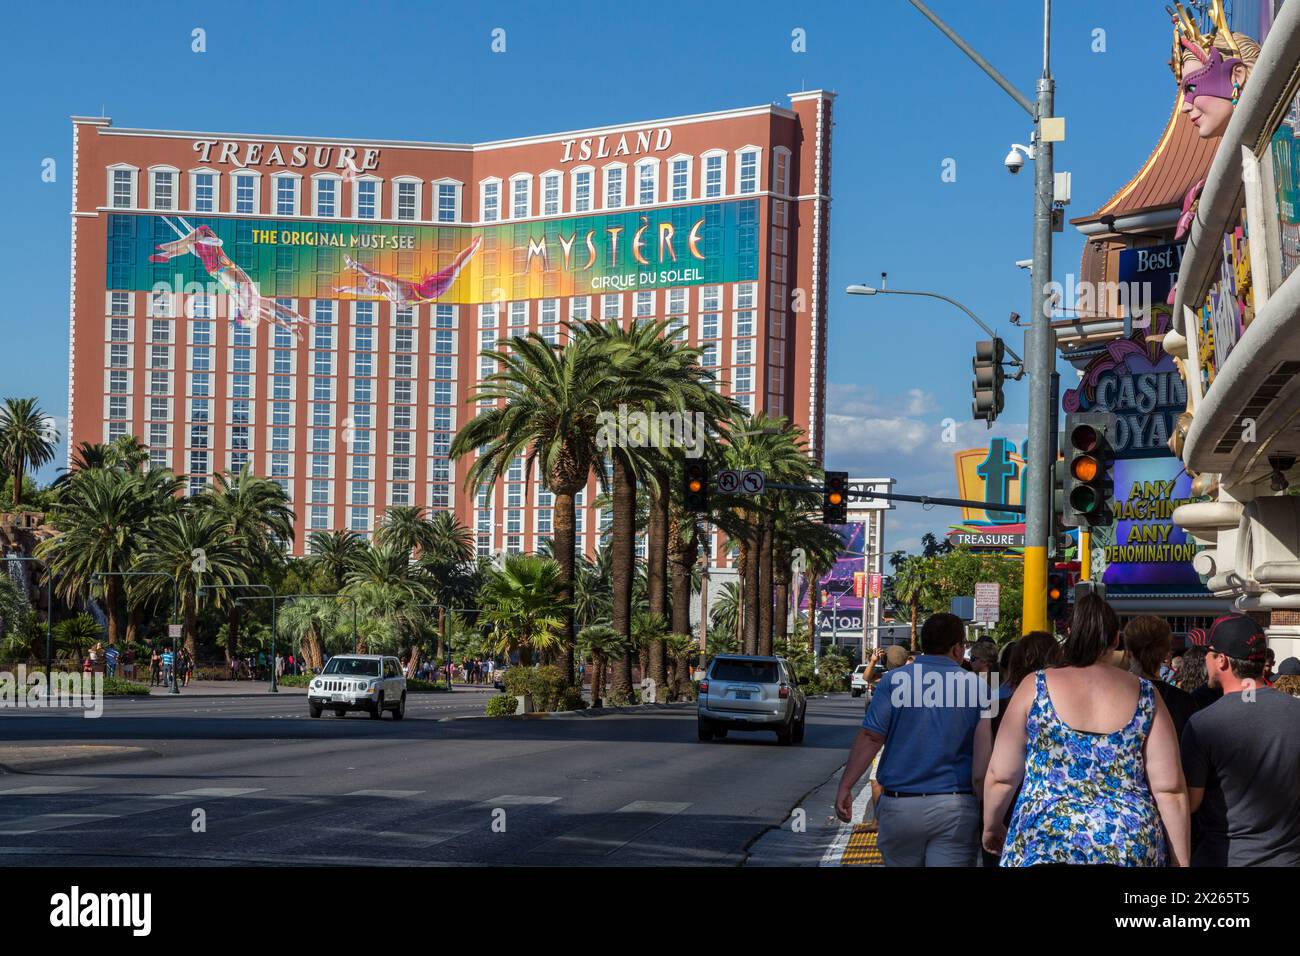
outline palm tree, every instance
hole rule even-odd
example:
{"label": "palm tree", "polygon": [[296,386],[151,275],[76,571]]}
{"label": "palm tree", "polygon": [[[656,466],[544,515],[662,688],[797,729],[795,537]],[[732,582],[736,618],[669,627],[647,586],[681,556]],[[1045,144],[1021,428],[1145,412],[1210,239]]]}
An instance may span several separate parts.
{"label": "palm tree", "polygon": [[361,551],[347,573],[342,593],[355,599],[362,615],[369,622],[381,622],[392,640],[409,648],[411,658],[418,662],[419,641],[426,616],[416,605],[430,603],[431,596],[420,568],[410,562],[410,552],[390,543]]}
{"label": "palm tree", "polygon": [[[215,483],[194,499],[197,505],[211,511],[219,520],[226,532],[249,557],[254,569],[263,571],[283,558],[282,543],[292,541],[294,534],[294,514],[287,494],[276,482],[252,474],[246,464],[239,476],[216,474]],[[240,618],[239,606],[232,595],[224,595],[218,591],[218,599],[228,605],[228,623],[225,652],[227,664],[237,656]]]}
{"label": "palm tree", "polygon": [[733,651],[739,644],[738,634],[739,630],[741,605],[741,586],[732,580],[723,584],[716,597],[711,597],[709,632],[705,651],[710,657]]}
{"label": "palm tree", "polygon": [[22,493],[23,481],[27,465],[38,468],[52,460],[59,437],[49,418],[39,407],[35,398],[8,398],[0,407],[0,459],[13,478],[13,507],[15,511],[19,509]]}
{"label": "palm tree", "polygon": [[835,529],[805,514],[786,511],[777,514],[773,547],[773,578],[776,594],[775,643],[784,642],[787,638],[787,612],[789,607],[793,557],[796,549],[804,553],[804,573],[810,595],[816,590],[815,585],[821,575],[813,569],[832,567],[843,549],[843,540]]}
{"label": "palm tree", "polygon": [[508,555],[501,569],[491,569],[479,596],[479,623],[491,630],[494,651],[507,654],[517,650],[521,666],[530,666],[534,652],[540,653],[546,662],[558,653],[568,651],[565,632],[566,620],[571,620],[571,611],[564,599],[565,588],[559,563],[551,559],[533,555]]}
{"label": "palm tree", "polygon": [[170,596],[174,587],[179,594],[186,650],[194,657],[197,653],[197,588],[201,585],[225,585],[246,583],[250,556],[239,543],[229,535],[221,515],[189,498],[181,507],[151,523],[146,530],[137,566],[140,570],[164,573],[171,581],[167,584],[154,577],[142,578],[142,591],[155,597]]}
{"label": "palm tree", "polygon": [[82,613],[63,620],[53,627],[52,634],[57,656],[80,661],[91,647],[101,638],[101,628],[91,615]]}
{"label": "palm tree", "polygon": [[624,655],[627,650],[627,640],[615,630],[607,625],[592,625],[580,631],[577,639],[580,652],[591,659],[592,665],[591,688],[592,707],[600,706],[604,695],[604,682],[605,668],[610,660]]}
{"label": "palm tree", "polygon": [[[453,512],[439,512],[425,523],[424,541],[418,562],[427,579],[426,584],[433,602],[439,604],[439,625],[443,624],[450,609],[472,605],[482,581],[474,562],[474,540],[471,530],[460,522]],[[440,660],[444,658],[443,633],[444,627],[439,626],[435,642],[435,656]],[[417,655],[409,664],[413,673],[419,662]]]}
{"label": "palm tree", "polygon": [[59,533],[37,545],[35,555],[48,564],[57,581],[58,592],[71,605],[80,595],[88,593],[102,596],[108,624],[108,643],[117,644],[122,632],[121,598],[124,578],[116,576],[94,577],[98,573],[130,571],[142,549],[145,534],[155,521],[176,508],[176,494],[182,485],[179,479],[164,470],[135,475],[114,469],[93,469],[78,472],[62,487],[55,505],[53,523]]}
{"label": "palm tree", "polygon": [[927,602],[933,589],[933,576],[931,564],[928,559],[917,556],[908,556],[898,567],[892,581],[892,588],[896,600],[910,608],[911,620],[911,645],[914,651],[917,647],[917,618],[919,608]]}
{"label": "palm tree", "polygon": [[312,563],[324,572],[336,593],[343,588],[348,573],[369,547],[365,539],[351,530],[319,531],[312,534],[308,543]]}
{"label": "palm tree", "polygon": [[291,642],[290,646],[298,647],[306,657],[309,668],[313,671],[319,673],[324,664],[323,653],[326,635],[333,631],[339,619],[339,607],[336,601],[326,597],[297,599],[282,607],[276,617],[280,634]]}
{"label": "palm tree", "polygon": [[698,643],[690,633],[673,633],[667,638],[666,645],[668,653],[673,665],[670,674],[669,685],[673,699],[681,699],[684,687],[690,682],[690,671],[691,657],[699,650]]}
{"label": "palm tree", "polygon": [[[516,459],[525,456],[528,477],[536,464],[542,484],[554,495],[553,541],[559,573],[563,642],[571,648],[575,634],[572,607],[576,543],[575,496],[585,488],[599,453],[597,444],[602,406],[599,386],[605,376],[601,356],[578,341],[557,349],[536,333],[510,340],[508,350],[486,350],[480,354],[497,362],[497,370],[477,387],[478,399],[501,403],[485,409],[458,431],[450,449],[454,459],[477,453],[466,476],[465,487],[472,492],[483,486],[493,486]],[[574,680],[574,662],[570,651],[563,662],[567,680]]]}
{"label": "palm tree", "polygon": [[410,556],[418,549],[423,550],[429,534],[429,526],[425,520],[423,508],[418,506],[393,506],[388,509],[375,534],[375,542],[379,545],[390,545]]}

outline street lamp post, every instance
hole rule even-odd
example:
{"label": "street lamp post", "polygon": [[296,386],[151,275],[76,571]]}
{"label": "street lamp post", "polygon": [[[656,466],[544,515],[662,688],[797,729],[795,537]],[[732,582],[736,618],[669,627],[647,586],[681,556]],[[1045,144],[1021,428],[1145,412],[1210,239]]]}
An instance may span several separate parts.
{"label": "street lamp post", "polygon": [[[196,594],[211,590],[219,590],[247,588],[253,588],[268,591],[272,599],[272,619],[270,665],[271,676],[269,693],[278,693],[278,684],[276,672],[275,650],[276,630],[277,619],[276,614],[277,604],[275,591],[270,585],[251,583],[242,584],[227,584],[201,585],[196,590]],[[236,605],[241,600],[236,597]]]}
{"label": "street lamp post", "polygon": [[6,556],[6,560],[13,561],[29,562],[39,564],[45,569],[46,579],[47,602],[46,643],[45,668],[46,686],[49,687],[52,658],[52,652],[53,574],[47,563],[37,558],[24,556],[15,553],[11,553]]}
{"label": "street lamp post", "polygon": [[[179,588],[175,579],[170,575],[164,572],[134,571],[126,572],[93,572],[91,578],[92,586],[98,578],[114,576],[121,577],[133,577],[137,576],[154,577],[162,577],[172,583],[173,597],[173,612],[169,626],[169,630],[177,624],[179,601]],[[172,645],[172,674],[171,687],[168,693],[172,695],[179,695],[178,669],[179,657],[177,638],[174,633],[171,637]]]}

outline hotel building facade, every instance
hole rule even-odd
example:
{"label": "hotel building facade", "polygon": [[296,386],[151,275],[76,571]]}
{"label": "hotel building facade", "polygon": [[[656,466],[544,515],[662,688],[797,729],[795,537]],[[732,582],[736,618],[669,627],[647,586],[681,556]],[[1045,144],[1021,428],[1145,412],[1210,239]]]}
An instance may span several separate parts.
{"label": "hotel building facade", "polygon": [[[465,489],[466,461],[448,457],[452,437],[481,407],[474,392],[495,365],[479,353],[505,337],[532,331],[560,344],[568,321],[669,319],[681,339],[701,347],[723,390],[752,411],[787,417],[807,432],[811,453],[822,460],[825,397],[826,295],[833,93],[791,94],[789,106],[770,105],[472,145],[255,136],[114,128],[108,118],[74,117],[69,410],[70,447],[135,435],[148,447],[150,465],[185,475],[191,495],[218,473],[249,467],[286,488],[297,516],[296,555],[314,531],[346,529],[369,535],[392,505],[454,511],[475,533],[479,553],[533,551],[551,532],[551,495],[517,463],[495,488]],[[603,524],[592,482],[578,508],[579,547],[591,554]]]}

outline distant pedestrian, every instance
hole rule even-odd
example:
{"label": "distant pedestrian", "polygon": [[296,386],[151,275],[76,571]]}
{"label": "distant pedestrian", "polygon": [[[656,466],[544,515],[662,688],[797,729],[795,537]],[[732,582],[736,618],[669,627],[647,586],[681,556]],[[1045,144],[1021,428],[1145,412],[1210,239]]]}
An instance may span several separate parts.
{"label": "distant pedestrian", "polygon": [[156,646],[152,650],[150,660],[150,682],[151,686],[155,686],[159,684],[161,680],[161,656]]}
{"label": "distant pedestrian", "polygon": [[1172,653],[1172,631],[1166,620],[1154,615],[1141,615],[1128,622],[1124,628],[1124,644],[1129,655],[1131,672],[1152,682],[1168,709],[1177,734],[1180,738],[1188,720],[1198,709],[1191,695],[1160,678],[1159,673]]}
{"label": "distant pedestrian", "polygon": [[979,810],[974,791],[983,777],[983,768],[975,757],[977,731],[981,737],[980,753],[988,754],[989,722],[981,720],[981,682],[977,676],[961,668],[965,647],[964,623],[954,615],[941,613],[928,617],[921,630],[921,652],[913,663],[887,672],[869,703],[860,733],[853,743],[836,795],[836,813],[843,822],[852,822],[853,788],[884,746],[877,777],[882,790],[878,808],[879,846],[886,866],[977,866],[979,859]]}
{"label": "distant pedestrian", "polygon": [[1210,630],[1206,661],[1209,683],[1222,689],[1223,697],[1190,718],[1182,740],[1182,762],[1187,777],[1192,811],[1197,812],[1200,838],[1191,858],[1194,866],[1300,866],[1300,815],[1295,807],[1300,790],[1300,701],[1262,683],[1266,660],[1266,638],[1261,627],[1246,615],[1230,614],[1217,619]]}
{"label": "distant pedestrian", "polygon": [[1282,661],[1277,670],[1277,676],[1273,685],[1276,690],[1288,694],[1293,697],[1300,697],[1300,659],[1291,657]]}
{"label": "distant pedestrian", "polygon": [[[1188,797],[1178,758],[1178,742],[1167,709],[1151,682],[1113,666],[1121,640],[1118,617],[1102,597],[1090,593],[1076,603],[1069,635],[1061,648],[1061,666],[1039,671],[1022,682],[1013,695],[998,733],[984,788],[984,850],[1001,855],[1001,867],[1043,864],[1106,864],[1122,866],[1165,866],[1170,850],[1177,865],[1186,865],[1190,856]],[[1004,815],[1023,780],[1008,830]]]}

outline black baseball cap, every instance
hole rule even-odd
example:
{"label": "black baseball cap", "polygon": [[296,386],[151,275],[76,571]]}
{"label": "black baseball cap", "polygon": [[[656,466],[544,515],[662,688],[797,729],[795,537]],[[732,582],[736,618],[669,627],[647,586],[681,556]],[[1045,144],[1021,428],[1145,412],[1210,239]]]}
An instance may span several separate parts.
{"label": "black baseball cap", "polygon": [[1300,659],[1294,657],[1290,657],[1280,663],[1277,672],[1278,676],[1300,676]]}
{"label": "black baseball cap", "polygon": [[1233,613],[1217,618],[1211,627],[1208,639],[1208,649],[1238,660],[1261,663],[1266,660],[1266,637],[1263,630],[1257,622],[1247,616]]}

